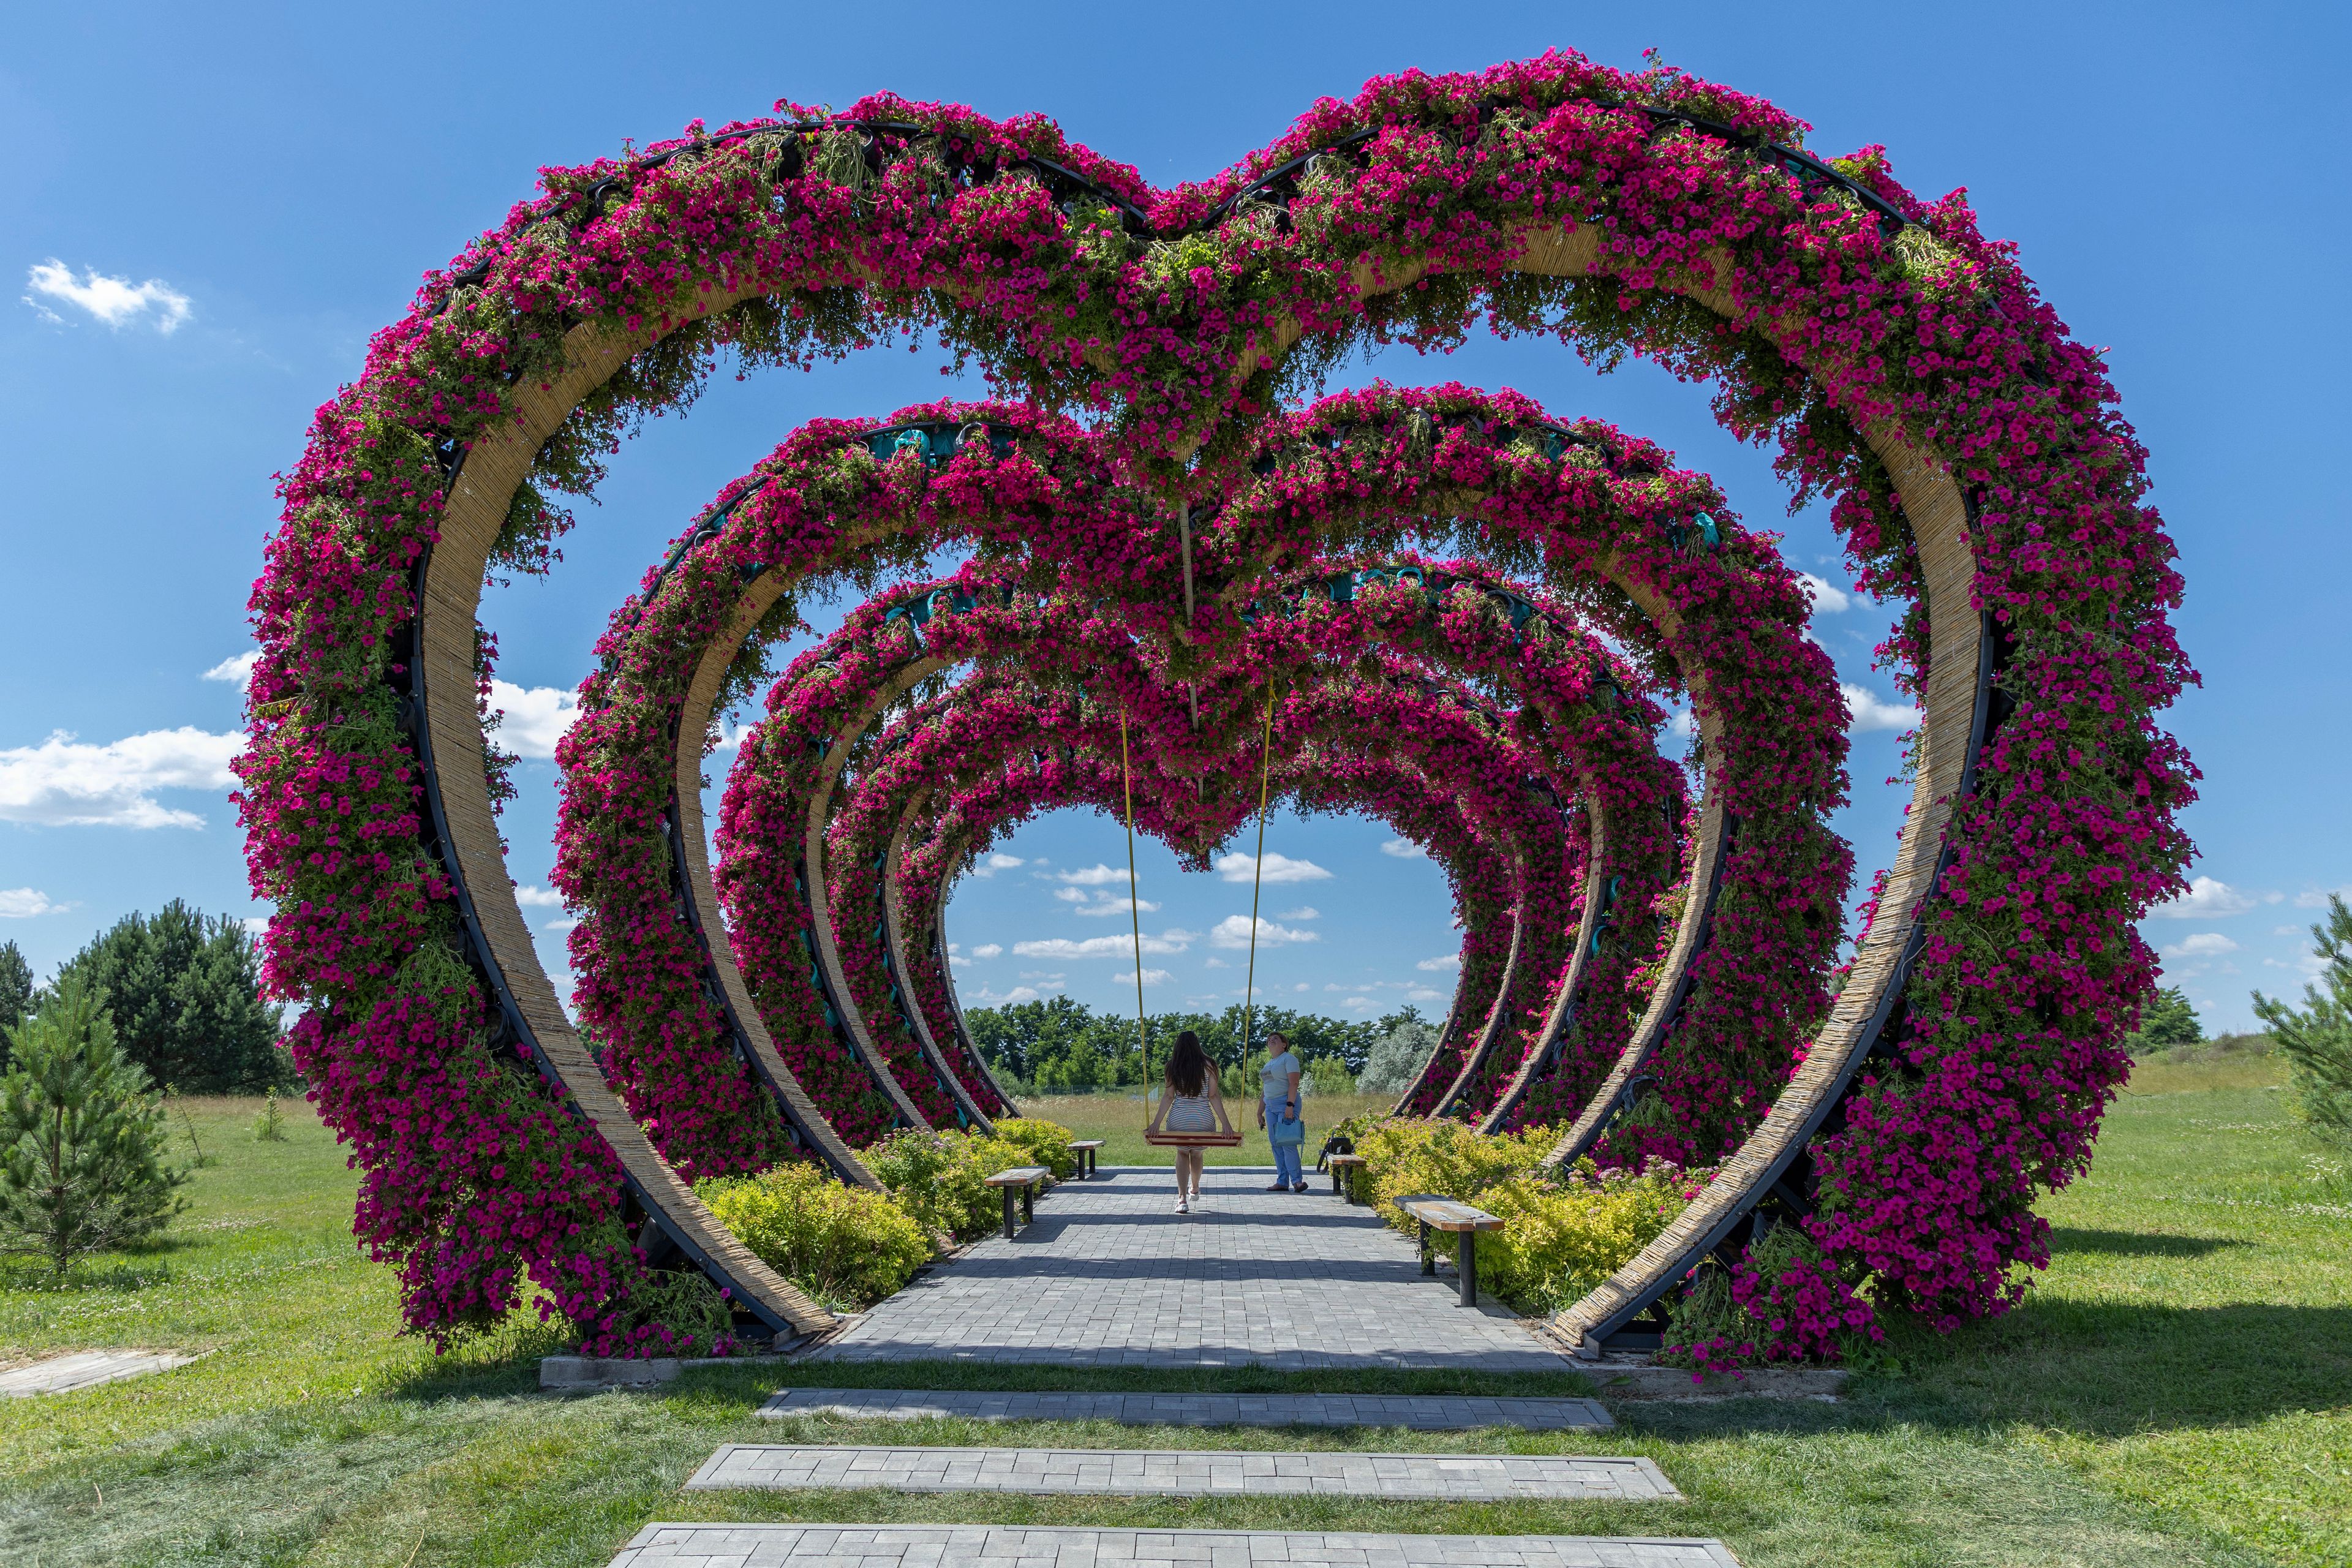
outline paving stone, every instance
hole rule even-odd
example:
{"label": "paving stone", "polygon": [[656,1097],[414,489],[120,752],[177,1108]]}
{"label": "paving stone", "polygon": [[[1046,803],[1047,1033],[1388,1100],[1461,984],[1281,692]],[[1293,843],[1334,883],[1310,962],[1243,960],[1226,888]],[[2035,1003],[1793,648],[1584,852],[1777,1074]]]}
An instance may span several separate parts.
{"label": "paving stone", "polygon": [[688,1489],[840,1488],[908,1491],[1192,1496],[1232,1494],[1264,1496],[1303,1494],[1447,1500],[1679,1500],[1681,1496],[1652,1460],[1643,1458],[1294,1451],[1276,1452],[726,1444],[687,1481]]}
{"label": "paving stone", "polygon": [[823,1415],[846,1419],[906,1421],[952,1418],[994,1421],[1106,1421],[1141,1426],[1379,1426],[1437,1432],[1498,1426],[1544,1431],[1606,1429],[1614,1422],[1599,1402],[1591,1399],[1432,1395],[1302,1394],[1195,1394],[1160,1393],[927,1391],[796,1388],[778,1392],[759,1413],[769,1419]]}
{"label": "paving stone", "polygon": [[1347,1205],[1317,1188],[1305,1194],[1265,1193],[1272,1170],[1213,1166],[1191,1215],[1174,1215],[1171,1170],[1120,1167],[1094,1181],[1059,1184],[1015,1239],[991,1238],[908,1285],[809,1355],[828,1362],[944,1360],[1060,1365],[1233,1366],[1255,1363],[1283,1370],[1382,1367],[1462,1369],[1509,1373],[1577,1370],[1570,1357],[1499,1304],[1460,1308],[1452,1279],[1421,1279],[1412,1244],[1381,1223],[1369,1208]]}
{"label": "paving stone", "polygon": [[130,1377],[172,1369],[194,1362],[194,1357],[175,1352],[118,1350],[83,1352],[51,1358],[0,1374],[0,1396],[23,1397],[72,1392]]}
{"label": "paving stone", "polygon": [[1104,1530],[1015,1526],[763,1524],[656,1524],[646,1525],[613,1561],[613,1568],[929,1568],[933,1563],[975,1568],[1096,1568],[1115,1563],[1131,1568],[1258,1568],[1270,1563],[1290,1568],[1738,1568],[1738,1561],[1718,1540],[1542,1536],[1408,1535],[1360,1532],[1232,1531],[1205,1530]]}

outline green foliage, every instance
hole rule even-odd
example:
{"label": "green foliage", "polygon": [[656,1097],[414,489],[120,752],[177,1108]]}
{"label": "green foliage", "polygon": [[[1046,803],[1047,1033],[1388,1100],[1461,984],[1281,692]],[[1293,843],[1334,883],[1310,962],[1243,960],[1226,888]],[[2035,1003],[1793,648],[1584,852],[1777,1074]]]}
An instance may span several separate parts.
{"label": "green foliage", "polygon": [[1076,1173],[1077,1158],[1069,1146],[1076,1135],[1070,1129],[1050,1121],[1032,1118],[1005,1118],[993,1122],[995,1138],[1022,1151],[1027,1156],[1024,1163],[1047,1166],[1056,1180],[1066,1180]]}
{"label": "green foliage", "polygon": [[263,1109],[257,1114],[253,1130],[254,1139],[263,1142],[283,1142],[286,1137],[283,1115],[275,1090],[267,1092]]}
{"label": "green foliage", "polygon": [[134,1244],[163,1227],[186,1206],[177,1192],[188,1174],[165,1163],[166,1130],[163,1112],[146,1076],[120,1048],[101,995],[76,975],[67,975],[12,1034],[13,1065],[0,1083],[0,1250],[45,1257],[58,1279],[80,1256]]}
{"label": "green foliage", "polygon": [[[961,1240],[986,1235],[998,1222],[1002,1211],[999,1193],[982,1184],[985,1177],[1015,1166],[1045,1163],[1033,1156],[1030,1148],[998,1137],[911,1129],[895,1132],[862,1152],[861,1157],[899,1205],[929,1232],[945,1234]],[[1055,1124],[1039,1122],[1029,1126],[1051,1128]]]}
{"label": "green foliage", "polygon": [[1538,1171],[1539,1163],[1558,1141],[1557,1130],[1536,1126],[1513,1134],[1482,1135],[1451,1121],[1394,1119],[1351,1130],[1356,1152],[1366,1158],[1358,1190],[1370,1192],[1389,1225],[1409,1235],[1418,1225],[1394,1205],[1406,1193],[1444,1196],[1475,1204],[1507,1221],[1504,1230],[1481,1234],[1475,1241],[1480,1275],[1487,1287],[1522,1313],[1549,1312],[1574,1301],[1612,1274],[1660,1232],[1690,1200],[1691,1179],[1670,1168],[1646,1176],[1596,1173],[1589,1161],[1554,1180]]}
{"label": "green foliage", "polygon": [[278,1010],[261,1000],[257,947],[238,921],[226,917],[208,918],[175,899],[152,918],[134,912],[102,932],[59,970],[60,984],[69,974],[105,993],[123,1049],[152,1079],[194,1093],[254,1092],[291,1082],[291,1071],[281,1049]]}
{"label": "green foliage", "polygon": [[2181,987],[2165,986],[2144,1005],[2138,1027],[2126,1037],[2126,1048],[2135,1058],[2201,1042],[2205,1037],[2197,1015]]}
{"label": "green foliage", "polygon": [[1439,1029],[1416,1018],[1401,1022],[1385,1032],[1370,1047],[1357,1082],[1360,1092],[1401,1095],[1409,1088],[1438,1044]]}
{"label": "green foliage", "polygon": [[1338,1058],[1326,1056],[1308,1060],[1302,1082],[1302,1093],[1322,1095],[1349,1094],[1356,1091],[1356,1079],[1349,1071],[1344,1062]]}
{"label": "green foliage", "polygon": [[2317,1133],[2335,1141],[2352,1142],[2352,911],[2340,895],[2331,895],[2327,920],[2312,927],[2315,955],[2324,964],[2318,984],[2305,986],[2305,1008],[2299,1011],[2254,993],[2253,1007],[2289,1059],[2301,1112]]}
{"label": "green foliage", "polygon": [[[999,1075],[1043,1094],[1144,1085],[1146,1075],[1133,1016],[1098,1013],[1064,995],[991,1009],[968,1009],[965,1022],[975,1044]],[[1375,1021],[1351,1022],[1260,1005],[1252,1017],[1236,1005],[1220,1014],[1169,1013],[1147,1016],[1154,1083],[1180,1031],[1194,1030],[1211,1059],[1225,1068],[1243,1067],[1244,1023],[1248,1024],[1248,1056],[1262,1060],[1268,1034],[1281,1031],[1305,1064],[1330,1058],[1351,1075],[1360,1070],[1376,1043],[1405,1026],[1433,1033],[1411,1005]]]}
{"label": "green foliage", "polygon": [[31,1005],[35,988],[32,969],[14,940],[0,943],[0,1070],[5,1070],[9,1059],[6,1037],[23,1021]]}
{"label": "green foliage", "polygon": [[1513,1176],[1482,1192],[1476,1203],[1507,1222],[1504,1231],[1482,1234],[1476,1243],[1480,1276],[1495,1293],[1526,1314],[1549,1313],[1568,1306],[1606,1280],[1665,1228],[1688,1203],[1688,1187],[1678,1172],[1636,1177],[1619,1173],[1593,1173],[1587,1163],[1567,1183],[1558,1186],[1529,1175]]}
{"label": "green foliage", "polygon": [[842,1184],[817,1163],[794,1162],[750,1176],[716,1178],[698,1184],[696,1189],[721,1222],[757,1256],[814,1299],[835,1310],[856,1310],[896,1292],[933,1254],[925,1228],[888,1196]]}
{"label": "green foliage", "polygon": [[1360,1175],[1371,1179],[1368,1189],[1360,1179],[1359,1193],[1370,1191],[1390,1225],[1412,1234],[1417,1227],[1392,1205],[1398,1194],[1423,1194],[1477,1203],[1485,1192],[1512,1178],[1530,1174],[1559,1137],[1549,1128],[1528,1128],[1517,1133],[1483,1135],[1452,1121],[1394,1119],[1378,1123],[1356,1139],[1356,1152],[1368,1162]]}

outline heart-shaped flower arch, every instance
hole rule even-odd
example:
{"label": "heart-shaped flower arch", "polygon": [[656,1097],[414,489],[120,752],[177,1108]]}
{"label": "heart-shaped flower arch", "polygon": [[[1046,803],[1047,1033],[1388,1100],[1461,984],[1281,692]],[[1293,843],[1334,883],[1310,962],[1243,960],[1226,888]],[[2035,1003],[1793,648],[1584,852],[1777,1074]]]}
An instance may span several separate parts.
{"label": "heart-shaped flower arch", "polygon": [[[581,170],[559,171],[372,343],[366,374],[320,412],[252,604],[262,641],[241,802],[256,892],[278,905],[267,942],[270,984],[310,1003],[293,1042],[325,1116],[356,1148],[363,1241],[402,1264],[412,1323],[445,1333],[495,1321],[529,1272],[595,1344],[630,1349],[724,1331],[679,1319],[677,1277],[648,1275],[629,1240],[633,1209],[655,1215],[660,1243],[740,1287],[734,1306],[778,1331],[824,1321],[708,1220],[610,1095],[539,969],[504,870],[477,705],[484,668],[474,616],[486,570],[540,560],[560,519],[546,491],[589,488],[602,451],[639,415],[690,397],[719,345],[772,363],[842,351],[903,325],[932,323],[1032,401],[1108,407],[1163,510],[1232,493],[1267,407],[1364,338],[1446,344],[1486,313],[1503,329],[1553,331],[1591,353],[1642,352],[1717,385],[1717,415],[1738,435],[1777,437],[1790,479],[1828,494],[1865,587],[1909,606],[1888,648],[1925,701],[1913,808],[1837,1005],[1726,1175],[1614,1280],[1561,1317],[1579,1338],[1620,1330],[1710,1248],[1737,1247],[1763,1193],[1789,1194],[1826,1258],[1873,1277],[1876,1300],[1945,1321],[2013,1300],[2012,1266],[2046,1256],[2032,1194],[2077,1173],[2124,1065],[2116,1042],[2154,974],[2132,921],[2179,887],[2193,769],[2152,719],[2189,676],[2165,616],[2179,585],[2106,378],[1955,197],[1928,207],[1900,189],[1874,149],[1832,166],[1797,150],[1804,127],[1760,101],[1664,70],[1629,76],[1559,53],[1469,76],[1391,78],[1305,116],[1289,136],[1210,183],[1160,195],[1034,119],[999,125],[965,110],[871,99],[840,118],[747,123]],[[805,580],[856,568],[876,542],[814,533],[783,563]]]}

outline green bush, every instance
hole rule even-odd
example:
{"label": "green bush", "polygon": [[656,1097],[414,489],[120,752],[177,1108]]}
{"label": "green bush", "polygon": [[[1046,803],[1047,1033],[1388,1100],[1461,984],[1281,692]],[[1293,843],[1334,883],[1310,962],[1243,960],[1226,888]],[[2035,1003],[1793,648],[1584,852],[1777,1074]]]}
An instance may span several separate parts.
{"label": "green bush", "polygon": [[1427,1194],[1474,1204],[1507,1221],[1502,1231],[1483,1233],[1475,1239],[1479,1269],[1486,1287],[1523,1313],[1553,1311],[1586,1294],[1639,1252],[1685,1206],[1704,1179],[1665,1166],[1640,1177],[1619,1173],[1596,1173],[1589,1161],[1548,1179],[1537,1168],[1559,1138],[1556,1130],[1537,1126],[1514,1134],[1482,1135],[1449,1120],[1391,1120],[1371,1124],[1354,1133],[1355,1150],[1367,1159],[1358,1190],[1370,1192],[1390,1226],[1412,1236],[1418,1225],[1393,1203],[1402,1194]]}
{"label": "green bush", "polygon": [[791,1163],[750,1176],[712,1178],[695,1188],[719,1220],[761,1259],[831,1310],[856,1310],[896,1292],[934,1253],[929,1235],[915,1218],[885,1194],[844,1184],[814,1163]]}
{"label": "green bush", "polygon": [[1637,1177],[1612,1173],[1597,1175],[1581,1161],[1578,1172],[1559,1186],[1527,1174],[1509,1178],[1478,1194],[1477,1205],[1507,1221],[1504,1230],[1481,1234],[1476,1242],[1480,1277],[1495,1293],[1524,1314],[1549,1313],[1569,1305],[1605,1281],[1664,1229],[1696,1194],[1697,1182],[1669,1167]]}
{"label": "green bush", "polygon": [[1362,1174],[1371,1178],[1368,1190],[1390,1225],[1412,1234],[1416,1224],[1393,1206],[1399,1194],[1424,1194],[1478,1203],[1481,1194],[1512,1177],[1531,1173],[1557,1140],[1557,1133],[1547,1128],[1531,1128],[1516,1134],[1482,1135],[1452,1121],[1393,1119],[1376,1124],[1356,1139],[1356,1152],[1368,1161]]}
{"label": "green bush", "polygon": [[985,1235],[999,1223],[1002,1201],[996,1191],[982,1185],[985,1177],[1015,1166],[1041,1163],[1027,1148],[1004,1140],[957,1131],[907,1130],[890,1135],[863,1152],[862,1158],[904,1211],[928,1230],[966,1240]]}
{"label": "green bush", "polygon": [[1077,1157],[1069,1146],[1076,1135],[1069,1129],[1046,1120],[1035,1118],[1006,1118],[994,1121],[995,1139],[1026,1152],[1028,1158],[1019,1163],[1044,1165],[1050,1169],[1055,1180],[1066,1180],[1076,1173]]}

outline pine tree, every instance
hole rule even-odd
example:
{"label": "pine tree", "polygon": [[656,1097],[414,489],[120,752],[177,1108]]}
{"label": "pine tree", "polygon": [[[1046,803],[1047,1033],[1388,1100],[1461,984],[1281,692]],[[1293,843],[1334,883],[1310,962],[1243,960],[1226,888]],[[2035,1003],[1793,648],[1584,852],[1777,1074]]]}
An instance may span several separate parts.
{"label": "pine tree", "polygon": [[2205,1038],[2200,1019],[2182,988],[2168,985],[2160,990],[2145,1004],[2137,1028],[2126,1039],[2126,1049],[2136,1057],[2180,1046],[2199,1044]]}
{"label": "pine tree", "polygon": [[2315,956],[2322,962],[2321,984],[2305,986],[2305,1009],[2299,1011],[2254,992],[2253,1007],[2289,1058],[2302,1111],[2316,1131],[2339,1141],[2352,1142],[2352,911],[2340,895],[2331,895],[2327,921],[2312,926]]}
{"label": "pine tree", "polygon": [[31,1005],[35,987],[32,969],[14,940],[0,943],[0,1070],[5,1070],[9,1058],[7,1034],[22,1023]]}
{"label": "pine tree", "polygon": [[68,975],[47,993],[32,1016],[12,1033],[14,1065],[0,1083],[0,1250],[43,1256],[59,1279],[80,1256],[139,1241],[169,1223],[186,1205],[176,1191],[189,1177],[163,1161],[167,1139],[163,1109],[145,1075],[118,1045],[103,997],[79,976]]}
{"label": "pine tree", "polygon": [[106,994],[123,1049],[154,1079],[194,1094],[255,1093],[287,1083],[278,1010],[261,1000],[256,945],[239,922],[228,917],[208,918],[176,899],[151,917],[133,912],[100,935],[60,969]]}

